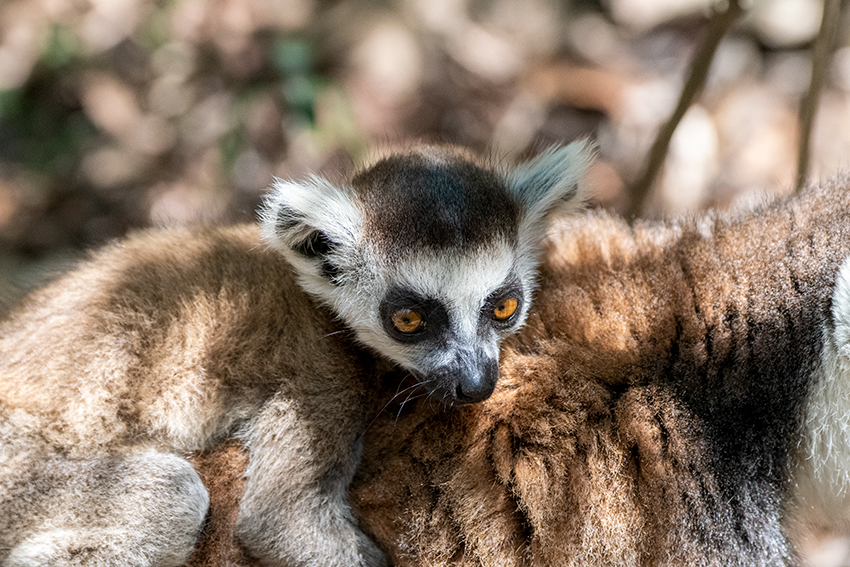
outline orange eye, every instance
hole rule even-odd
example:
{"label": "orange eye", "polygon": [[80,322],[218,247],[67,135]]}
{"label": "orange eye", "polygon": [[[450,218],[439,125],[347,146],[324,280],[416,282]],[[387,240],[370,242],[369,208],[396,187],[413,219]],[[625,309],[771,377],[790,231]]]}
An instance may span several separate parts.
{"label": "orange eye", "polygon": [[493,312],[497,320],[504,321],[513,315],[517,309],[518,303],[517,298],[505,298],[495,305]]}
{"label": "orange eye", "polygon": [[391,319],[394,326],[397,330],[403,333],[411,333],[419,329],[422,324],[422,319],[420,315],[414,311],[409,309],[401,309],[393,313]]}

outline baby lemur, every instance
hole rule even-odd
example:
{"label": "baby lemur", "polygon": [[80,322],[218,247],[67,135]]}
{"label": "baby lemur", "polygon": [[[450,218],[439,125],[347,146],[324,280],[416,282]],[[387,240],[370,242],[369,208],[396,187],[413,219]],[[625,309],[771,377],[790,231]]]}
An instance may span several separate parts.
{"label": "baby lemur", "polygon": [[384,566],[384,556],[356,525],[348,506],[347,490],[359,460],[367,417],[381,410],[370,405],[370,390],[382,368],[403,367],[439,406],[476,402],[491,395],[497,379],[500,340],[523,324],[533,290],[540,245],[551,213],[579,201],[577,181],[590,156],[586,143],[550,149],[519,167],[503,171],[455,147],[423,146],[389,155],[357,173],[342,187],[316,176],[304,182],[277,181],[261,215],[260,226],[147,232],[101,250],[70,273],[32,295],[0,325],[0,564],[7,566],[177,566],[186,560],[202,527],[209,500],[201,480],[181,454],[210,448],[231,436],[243,440],[251,457],[236,530],[247,551],[268,566]]}

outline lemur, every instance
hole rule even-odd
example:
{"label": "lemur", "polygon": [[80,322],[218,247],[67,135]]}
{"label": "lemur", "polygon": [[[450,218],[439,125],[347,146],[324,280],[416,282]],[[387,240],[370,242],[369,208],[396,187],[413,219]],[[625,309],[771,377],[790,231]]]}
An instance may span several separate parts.
{"label": "lemur", "polygon": [[454,146],[418,146],[387,155],[338,185],[318,175],[301,182],[277,180],[264,206],[259,225],[143,232],[95,253],[74,270],[26,298],[0,325],[0,563],[6,567],[115,565],[168,567],[183,564],[192,549],[208,511],[208,491],[183,454],[213,447],[231,436],[243,441],[251,458],[235,530],[246,550],[266,566],[385,566],[384,554],[357,527],[348,504],[348,488],[360,458],[367,415],[375,415],[374,389],[382,374],[401,367],[438,408],[479,402],[490,396],[497,382],[500,341],[524,323],[535,286],[535,275],[546,228],[555,211],[575,208],[581,199],[577,182],[592,153],[585,142],[549,149],[516,168],[504,168]]}
{"label": "lemur", "polygon": [[[350,490],[361,524],[398,567],[431,566],[715,567],[798,566],[802,563],[795,545],[812,525],[846,534],[850,527],[850,176],[846,175],[755,207],[658,222],[627,222],[597,210],[567,218],[550,231],[533,308],[522,330],[503,341],[497,390],[484,402],[465,406],[444,417],[413,401],[399,415],[383,413],[367,431],[363,458]],[[233,552],[226,511],[241,495],[238,473],[246,461],[237,446],[218,454],[218,470],[198,462],[207,477],[230,476],[238,481],[209,482],[219,518],[191,563],[195,567],[250,565]],[[219,527],[216,547],[206,544]]]}
{"label": "lemur", "polygon": [[[534,308],[522,330],[503,343],[499,387],[487,401],[455,411],[449,424],[433,419],[424,408],[408,410],[406,419],[392,424],[383,419],[368,432],[365,455],[352,487],[352,501],[367,529],[399,565],[663,566],[799,566],[802,562],[794,545],[811,525],[848,533],[850,517],[850,175],[811,185],[796,195],[729,212],[709,212],[684,219],[630,224],[599,211],[570,217],[549,233],[551,246],[541,267]],[[441,446],[427,446],[428,438],[441,438]]]}
{"label": "lemur", "polygon": [[[454,411],[449,422],[434,419],[425,408],[408,410],[398,422],[382,419],[368,431],[364,457],[351,491],[363,524],[399,566],[504,565],[661,567],[666,566],[800,566],[794,543],[813,524],[847,533],[850,523],[850,175],[812,185],[795,195],[729,212],[709,212],[684,219],[630,224],[597,210],[569,218],[551,230],[533,310],[522,330],[503,343],[499,387],[487,401]],[[442,439],[441,445],[427,445],[430,438]]]}

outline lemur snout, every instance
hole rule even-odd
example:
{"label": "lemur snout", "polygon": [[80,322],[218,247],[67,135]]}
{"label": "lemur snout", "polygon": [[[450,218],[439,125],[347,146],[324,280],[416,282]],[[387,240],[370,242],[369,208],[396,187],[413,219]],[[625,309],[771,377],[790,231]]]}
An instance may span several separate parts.
{"label": "lemur snout", "polygon": [[435,394],[448,402],[456,402],[462,404],[469,404],[484,401],[492,395],[498,379],[498,359],[478,357],[474,353],[460,352],[454,361],[438,370],[433,379]]}
{"label": "lemur snout", "polygon": [[491,359],[486,361],[482,364],[473,372],[458,375],[455,396],[456,400],[460,403],[476,403],[485,400],[491,396],[495,388],[498,377],[498,361]]}

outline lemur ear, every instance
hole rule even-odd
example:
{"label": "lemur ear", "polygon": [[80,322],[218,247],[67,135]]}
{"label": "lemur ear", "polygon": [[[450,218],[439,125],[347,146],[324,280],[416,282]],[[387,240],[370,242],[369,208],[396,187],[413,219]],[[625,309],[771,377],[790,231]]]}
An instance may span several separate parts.
{"label": "lemur ear", "polygon": [[543,220],[555,210],[565,208],[576,208],[582,204],[583,196],[580,191],[578,182],[592,160],[594,152],[593,146],[587,140],[580,140],[565,146],[554,146],[547,149],[528,162],[519,165],[506,177],[509,189],[518,203],[523,208],[525,219],[534,222]]}
{"label": "lemur ear", "polygon": [[306,260],[318,266],[322,276],[332,278],[337,268],[329,258],[337,248],[352,246],[356,241],[362,225],[362,216],[350,189],[338,187],[321,177],[313,176],[304,181],[298,182],[276,179],[260,211],[261,231],[265,240],[292,261]]}

